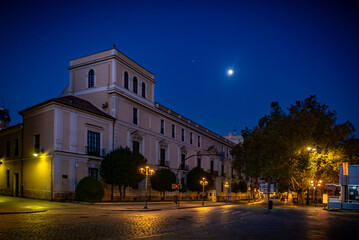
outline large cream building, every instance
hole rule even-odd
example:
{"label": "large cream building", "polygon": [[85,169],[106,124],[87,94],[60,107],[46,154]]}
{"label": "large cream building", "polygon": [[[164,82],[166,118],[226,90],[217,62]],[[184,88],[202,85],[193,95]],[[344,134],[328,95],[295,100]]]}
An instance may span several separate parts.
{"label": "large cream building", "polygon": [[[31,107],[20,112],[23,117],[23,123],[0,131],[0,193],[4,194],[34,198],[61,200],[66,199],[73,199],[76,185],[82,178],[89,175],[99,178],[100,162],[105,154],[118,147],[127,147],[144,155],[152,168],[156,169],[166,167],[178,174],[179,182],[185,183],[187,172],[198,165],[212,174],[215,181],[214,189],[208,192],[208,196],[217,200],[225,197],[224,183],[236,180],[236,176],[231,167],[232,159],[230,152],[233,143],[170,109],[154,101],[154,92],[155,82],[153,74],[114,48],[109,50],[71,60],[69,68],[70,74],[70,83],[60,97],[52,99]],[[139,189],[128,189],[127,198],[140,198],[144,196],[143,183],[139,183]],[[151,197],[155,198],[161,196],[156,191],[150,190]],[[190,198],[194,194],[188,193],[184,197]],[[225,158],[219,156],[222,151]]]}

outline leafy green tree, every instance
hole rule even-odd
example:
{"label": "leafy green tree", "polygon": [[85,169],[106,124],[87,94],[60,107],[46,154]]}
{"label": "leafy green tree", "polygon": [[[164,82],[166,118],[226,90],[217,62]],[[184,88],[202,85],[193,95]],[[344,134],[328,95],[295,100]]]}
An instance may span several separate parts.
{"label": "leafy green tree", "polygon": [[259,120],[258,125],[252,129],[245,128],[242,132],[244,140],[243,144],[236,145],[232,150],[234,157],[234,166],[239,172],[243,172],[250,177],[261,177],[270,178],[282,186],[291,186],[291,188],[301,194],[309,187],[311,179],[320,179],[326,182],[338,182],[338,177],[339,167],[343,160],[348,158],[348,152],[352,152],[351,163],[357,162],[355,151],[349,151],[352,149],[351,144],[355,145],[356,140],[351,137],[354,130],[353,125],[348,121],[342,124],[336,124],[336,112],[329,110],[327,106],[318,102],[316,96],[311,96],[302,101],[298,101],[289,107],[287,114],[282,110],[277,102],[272,102],[270,114],[265,116]]}
{"label": "leafy green tree", "polygon": [[128,148],[119,148],[107,154],[104,158],[101,163],[100,170],[100,175],[103,181],[108,184],[111,184],[112,188],[111,196],[111,200],[113,200],[113,186],[119,187],[120,195],[123,200],[126,195],[126,187],[135,187],[139,182],[143,180],[144,176],[138,171],[140,167],[146,164],[147,160],[138,152],[133,152]]}
{"label": "leafy green tree", "polygon": [[172,184],[176,183],[176,176],[174,172],[167,168],[162,168],[155,172],[155,173],[151,178],[151,185],[153,189],[158,191],[162,193],[161,199],[164,200],[166,191],[174,191],[174,189],[172,189]]}
{"label": "leafy green tree", "polygon": [[104,194],[104,189],[102,185],[98,180],[93,177],[88,176],[80,180],[81,181],[77,184],[75,192],[75,196],[76,200],[81,201],[99,201],[103,198]]}
{"label": "leafy green tree", "polygon": [[213,182],[212,175],[201,168],[199,167],[195,167],[188,173],[187,182],[187,186],[190,191],[201,192],[203,188],[200,182],[204,176],[208,182],[208,185],[205,186],[205,191],[206,191],[213,188]]}

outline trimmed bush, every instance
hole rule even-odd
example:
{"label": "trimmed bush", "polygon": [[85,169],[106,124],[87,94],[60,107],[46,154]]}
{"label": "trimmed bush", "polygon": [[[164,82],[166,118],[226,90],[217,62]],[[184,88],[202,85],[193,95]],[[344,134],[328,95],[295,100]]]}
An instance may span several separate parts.
{"label": "trimmed bush", "polygon": [[81,201],[99,201],[103,198],[104,194],[104,189],[101,183],[96,179],[92,177],[85,177],[78,183],[76,187],[75,196],[76,200]]}

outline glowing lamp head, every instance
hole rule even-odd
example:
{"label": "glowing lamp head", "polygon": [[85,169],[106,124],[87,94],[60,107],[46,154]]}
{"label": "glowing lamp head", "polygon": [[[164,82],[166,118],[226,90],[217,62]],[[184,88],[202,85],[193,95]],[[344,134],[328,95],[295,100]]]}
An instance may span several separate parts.
{"label": "glowing lamp head", "polygon": [[38,156],[38,153],[34,153],[33,156],[36,157]]}

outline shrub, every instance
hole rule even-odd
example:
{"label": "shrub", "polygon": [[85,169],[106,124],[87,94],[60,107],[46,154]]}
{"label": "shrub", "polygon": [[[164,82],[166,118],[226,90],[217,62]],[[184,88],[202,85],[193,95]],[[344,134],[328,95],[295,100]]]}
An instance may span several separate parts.
{"label": "shrub", "polygon": [[85,177],[78,183],[76,187],[75,196],[76,200],[81,201],[99,201],[103,198],[104,194],[104,189],[101,183],[96,179],[92,177]]}

